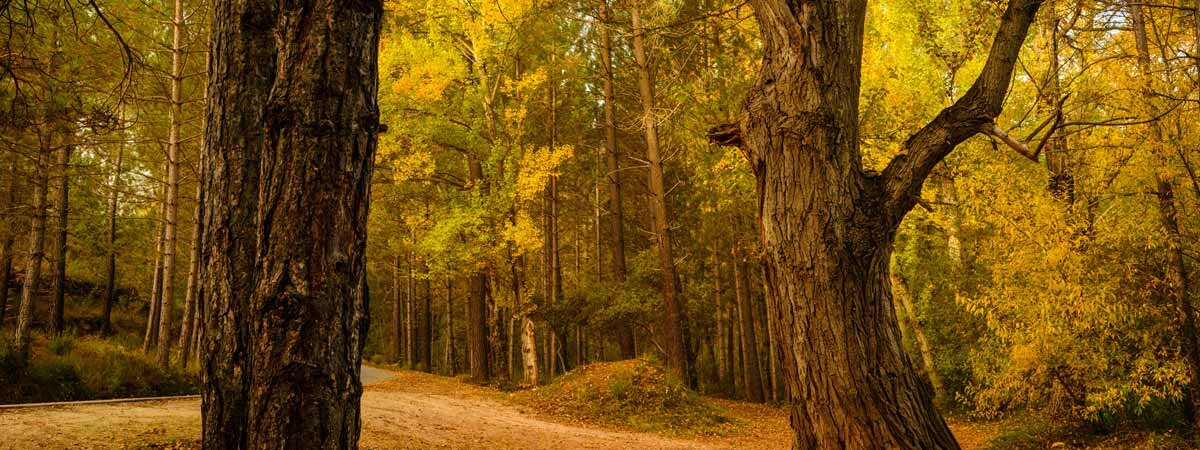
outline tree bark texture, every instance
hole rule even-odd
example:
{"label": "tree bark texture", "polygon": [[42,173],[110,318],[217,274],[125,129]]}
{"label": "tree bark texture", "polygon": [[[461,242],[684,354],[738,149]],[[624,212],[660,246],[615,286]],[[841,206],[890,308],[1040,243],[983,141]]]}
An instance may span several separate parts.
{"label": "tree bark texture", "polygon": [[963,141],[991,126],[1003,107],[1014,64],[1041,0],[1011,0],[1001,20],[993,46],[981,74],[965,95],[908,139],[902,152],[880,174],[863,170],[857,129],[866,0],[751,0],[764,42],[764,58],[759,77],[746,102],[746,116],[736,125],[714,129],[710,135],[718,143],[743,147],[758,181],[760,217],[768,267],[767,279],[776,301],[773,320],[777,323],[782,365],[791,406],[795,449],[958,449],[958,445],[933,404],[933,392],[919,378],[901,347],[896,316],[891,299],[889,270],[890,248],[900,221],[915,204],[922,185],[934,166]]}
{"label": "tree bark texture", "polygon": [[159,221],[155,230],[155,256],[153,265],[154,269],[152,277],[152,288],[148,306],[149,306],[141,352],[149,353],[157,342],[158,325],[160,317],[161,295],[161,284],[162,272],[161,261],[164,226],[161,220],[165,210],[165,204],[160,208]]}
{"label": "tree bark texture", "polygon": [[203,446],[207,449],[353,449],[358,447],[361,388],[359,368],[369,320],[365,264],[366,230],[370,183],[378,129],[377,84],[377,53],[383,11],[382,2],[371,0],[340,2],[321,0],[285,2],[251,0],[213,4],[206,130],[205,213],[202,279],[204,320],[202,383]]}

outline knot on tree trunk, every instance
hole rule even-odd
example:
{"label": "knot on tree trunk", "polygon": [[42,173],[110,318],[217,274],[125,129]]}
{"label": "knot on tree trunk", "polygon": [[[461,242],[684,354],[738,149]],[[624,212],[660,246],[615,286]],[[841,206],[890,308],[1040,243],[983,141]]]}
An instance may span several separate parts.
{"label": "knot on tree trunk", "polygon": [[743,148],[744,144],[741,127],[739,123],[729,123],[716,126],[708,130],[707,135],[710,142],[716,145]]}

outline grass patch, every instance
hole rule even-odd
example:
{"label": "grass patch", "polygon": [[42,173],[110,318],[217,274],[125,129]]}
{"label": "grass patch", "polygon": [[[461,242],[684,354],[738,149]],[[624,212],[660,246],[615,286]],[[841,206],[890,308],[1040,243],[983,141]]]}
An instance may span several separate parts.
{"label": "grass patch", "polygon": [[630,427],[639,431],[684,435],[720,435],[729,430],[731,424],[724,411],[706,402],[697,394],[653,364],[643,360],[629,360],[616,362],[591,364],[571,371],[550,385],[521,392],[514,395],[517,401],[549,414],[603,424]]}
{"label": "grass patch", "polygon": [[35,334],[29,366],[23,368],[16,362],[10,340],[0,340],[0,376],[5,382],[0,384],[0,404],[65,401],[191,394],[198,392],[198,375],[193,371],[182,371],[176,367],[165,371],[157,366],[152,357],[97,337],[75,337],[68,335],[52,338]]}

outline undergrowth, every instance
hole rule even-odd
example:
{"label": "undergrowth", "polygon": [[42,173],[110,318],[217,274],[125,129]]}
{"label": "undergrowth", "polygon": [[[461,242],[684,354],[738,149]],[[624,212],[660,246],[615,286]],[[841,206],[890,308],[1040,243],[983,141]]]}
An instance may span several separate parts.
{"label": "undergrowth", "polygon": [[552,415],[611,425],[627,426],[639,431],[684,435],[722,435],[732,426],[724,411],[706,402],[697,394],[656,366],[644,360],[628,360],[615,362],[591,364],[572,370],[550,385],[517,393],[517,400],[539,410]]}

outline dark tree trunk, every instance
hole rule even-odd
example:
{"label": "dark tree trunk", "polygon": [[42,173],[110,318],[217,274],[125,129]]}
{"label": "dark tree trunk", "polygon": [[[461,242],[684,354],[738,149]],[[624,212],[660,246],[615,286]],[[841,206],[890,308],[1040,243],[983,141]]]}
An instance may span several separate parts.
{"label": "dark tree trunk", "polygon": [[400,256],[398,254],[393,257],[392,274],[392,331],[391,335],[393,355],[393,360],[398,364],[402,363],[404,354],[404,304],[401,292],[400,261]]}
{"label": "dark tree trunk", "polygon": [[[0,224],[6,225],[0,243],[0,327],[4,322],[8,303],[10,284],[12,278],[13,248],[17,232],[16,219],[6,214],[0,217]],[[16,206],[16,167],[15,162],[9,162],[8,167],[8,173],[12,175],[7,177],[6,190],[3,199],[6,211]]]}
{"label": "dark tree trunk", "polygon": [[[486,267],[475,268],[469,279],[467,302],[467,326],[468,364],[472,381],[476,383],[488,383],[491,379],[492,373],[491,360],[492,356],[489,343],[488,304],[487,299],[490,288]],[[487,186],[483,178],[483,170],[481,160],[472,157],[468,159],[469,180],[476,191],[476,195],[485,195],[487,191]]]}
{"label": "dark tree trunk", "polygon": [[488,343],[487,304],[486,298],[489,287],[486,273],[477,272],[470,275],[467,312],[468,318],[468,339],[470,371],[472,381],[478,383],[486,383],[491,380],[490,349]]}
{"label": "dark tree trunk", "polygon": [[432,373],[432,367],[433,319],[431,305],[431,283],[428,277],[428,267],[422,260],[421,267],[424,277],[421,281],[421,295],[417,302],[418,342],[418,370]]}
{"label": "dark tree trunk", "polygon": [[933,167],[965,139],[991,128],[1002,107],[1016,59],[1041,0],[1011,0],[1004,14],[986,64],[970,91],[906,141],[905,152],[893,159],[881,174],[864,171],[858,146],[858,110],[866,0],[752,0],[766,50],[759,77],[746,102],[747,114],[740,124],[714,129],[710,136],[719,144],[742,145],[758,180],[760,217],[771,293],[776,296],[774,315],[786,385],[791,401],[794,448],[889,449],[955,449],[959,446],[933,404],[933,392],[918,376],[900,347],[897,320],[891,301],[889,267],[890,248],[901,219],[915,205],[921,186]]}
{"label": "dark tree trunk", "polygon": [[745,376],[743,397],[748,401],[757,402],[764,402],[764,396],[758,350],[757,335],[753,318],[751,297],[747,277],[739,256],[735,253],[733,262],[735,283],[738,322],[741,335],[743,372]]}
{"label": "dark tree trunk", "polygon": [[358,447],[361,387],[359,368],[369,320],[368,296],[365,272],[366,227],[371,174],[378,128],[377,89],[377,50],[383,10],[381,1],[328,2],[253,0],[215,3],[213,12],[206,131],[205,211],[203,264],[204,322],[202,384],[203,446],[207,449],[275,448],[280,449],[353,449]]}
{"label": "dark tree trunk", "polygon": [[453,330],[453,286],[451,280],[447,277],[445,285],[446,289],[445,306],[445,333],[444,364],[446,373],[452,376],[457,373],[455,342]]}
{"label": "dark tree trunk", "polygon": [[[610,15],[607,0],[599,0],[599,16],[601,36],[601,61],[604,80],[604,125],[607,173],[609,188],[609,203],[613,270],[617,281],[624,283],[627,278],[627,268],[623,227],[624,218],[620,168],[620,156],[617,144],[616,103],[612,56],[612,39],[610,33]],[[617,326],[617,341],[621,357],[626,360],[636,357],[634,338],[632,326],[626,323]]]}
{"label": "dark tree trunk", "polygon": [[51,322],[51,330],[54,335],[61,335],[64,329],[64,308],[67,259],[67,250],[69,207],[69,189],[70,183],[69,164],[72,147],[69,140],[59,148],[57,165],[59,173],[59,181],[57,189],[58,197],[56,201],[57,215],[54,254],[54,277],[52,281],[51,292],[53,307]]}
{"label": "dark tree trunk", "polygon": [[115,301],[116,284],[117,234],[117,215],[120,198],[120,179],[122,172],[125,138],[123,133],[117,149],[113,172],[113,179],[110,186],[106,235],[107,252],[106,271],[104,287],[104,303],[102,317],[102,332],[107,335],[113,332],[111,324],[111,314]]}

